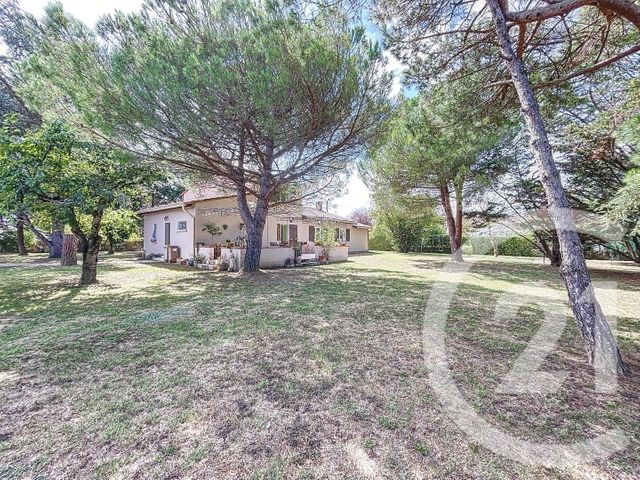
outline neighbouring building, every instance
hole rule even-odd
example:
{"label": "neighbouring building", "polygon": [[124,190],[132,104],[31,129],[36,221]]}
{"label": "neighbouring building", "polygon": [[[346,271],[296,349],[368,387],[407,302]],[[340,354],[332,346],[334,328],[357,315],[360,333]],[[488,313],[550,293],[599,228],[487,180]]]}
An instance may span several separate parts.
{"label": "neighbouring building", "polygon": [[[235,195],[224,194],[212,186],[185,191],[182,202],[146,208],[139,211],[143,218],[144,248],[146,255],[167,255],[167,246],[178,247],[182,258],[192,258],[198,255],[209,255],[213,250],[209,247],[214,244],[231,244],[237,247],[242,245],[245,237],[244,225],[239,212]],[[315,208],[299,205],[289,205],[285,207],[272,208],[269,212],[263,234],[261,261],[261,267],[272,267],[283,266],[288,258],[293,258],[293,246],[298,242],[304,244],[313,244],[317,234],[329,225],[336,230],[336,234],[339,245],[336,250],[337,258],[345,260],[349,252],[362,252],[368,250],[368,237],[371,227],[323,210],[320,201]],[[203,227],[212,222],[220,228],[220,235],[212,237]]]}

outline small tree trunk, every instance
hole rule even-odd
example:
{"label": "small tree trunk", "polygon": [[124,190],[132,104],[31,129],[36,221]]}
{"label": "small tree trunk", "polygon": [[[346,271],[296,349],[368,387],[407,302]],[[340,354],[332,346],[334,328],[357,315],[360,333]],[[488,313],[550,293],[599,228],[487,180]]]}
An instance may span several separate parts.
{"label": "small tree trunk", "polygon": [[63,243],[61,257],[61,266],[73,266],[77,265],[77,260],[78,240],[74,234],[65,234],[63,238]]}
{"label": "small tree trunk", "polygon": [[491,227],[489,225],[488,228],[488,232],[490,240],[491,246],[492,244],[492,249],[494,257],[498,257],[498,251],[496,243],[492,233]]}
{"label": "small tree trunk", "polygon": [[24,228],[24,224],[22,220],[18,219],[16,223],[16,232],[18,251],[19,255],[24,256],[28,254],[25,243]]}
{"label": "small tree trunk", "polygon": [[458,234],[459,230],[458,230],[451,206],[450,192],[449,189],[448,182],[444,181],[440,186],[441,201],[443,206],[451,250],[451,260],[455,262],[459,262],[463,261],[460,240]]}
{"label": "small tree trunk", "polygon": [[115,254],[113,242],[110,239],[108,243],[109,245],[108,254],[112,255]]}
{"label": "small tree trunk", "polygon": [[80,282],[81,285],[88,285],[97,283],[97,269],[98,257],[101,240],[99,233],[103,212],[101,208],[93,211],[92,216],[92,220],[90,232],[86,237],[86,242],[85,249],[83,252],[83,259],[82,272]]}
{"label": "small tree trunk", "polygon": [[53,225],[49,247],[49,258],[61,258],[62,254],[64,239],[63,225],[60,221],[56,220]]}
{"label": "small tree trunk", "polygon": [[557,232],[562,260],[560,269],[568,294],[569,300],[585,345],[588,360],[609,374],[627,371],[610,328],[595,297],[579,237],[577,231],[552,153],[540,110],[522,60],[516,56],[512,46],[504,15],[499,0],[487,0],[494,20],[497,41],[502,56],[505,60],[521,104],[523,114],[531,139],[531,148],[540,174],[552,220]]}

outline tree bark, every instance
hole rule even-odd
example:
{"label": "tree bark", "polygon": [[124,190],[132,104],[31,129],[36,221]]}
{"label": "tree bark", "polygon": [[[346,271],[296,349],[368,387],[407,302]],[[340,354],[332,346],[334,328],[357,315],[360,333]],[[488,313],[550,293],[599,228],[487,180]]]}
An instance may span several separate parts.
{"label": "tree bark", "polygon": [[[461,246],[461,237],[458,236],[461,231],[461,222],[456,222],[451,206],[451,202],[449,186],[447,181],[443,181],[440,185],[441,202],[443,206],[451,250],[451,260],[457,262],[463,261]],[[456,205],[456,217],[461,217],[461,205]]]}
{"label": "tree bark", "polygon": [[[262,245],[262,237],[267,216],[270,197],[273,185],[272,178],[266,173],[271,171],[274,160],[274,149],[273,142],[267,142],[267,147],[265,152],[261,152],[261,155],[264,167],[260,180],[260,184],[258,189],[255,208],[252,213],[248,203],[247,193],[244,182],[239,182],[237,188],[237,199],[241,217],[245,225],[247,232],[247,246],[242,271],[248,273],[257,272],[259,269]],[[241,168],[244,157],[244,144],[242,144],[239,156],[239,162]]]}
{"label": "tree bark", "polygon": [[23,220],[19,218],[16,222],[16,232],[18,251],[19,255],[24,256],[28,254],[25,243],[24,228],[24,224]]}
{"label": "tree bark", "polygon": [[238,186],[237,197],[241,215],[247,231],[247,245],[243,264],[242,271],[247,273],[259,271],[262,245],[262,238],[268,210],[268,198],[266,198],[266,189],[261,188],[260,193],[256,201],[256,206],[254,212],[251,212],[248,204],[246,192],[244,188]]}
{"label": "tree bark", "polygon": [[588,360],[610,375],[627,371],[610,328],[596,299],[577,230],[552,152],[538,103],[535,97],[523,61],[514,53],[505,19],[499,0],[487,0],[493,17],[497,42],[510,74],[522,108],[522,112],[531,138],[531,147],[545,192],[551,217],[557,232],[562,261],[560,269],[568,294],[570,304],[585,345]]}
{"label": "tree bark", "polygon": [[63,238],[63,242],[61,258],[61,266],[73,266],[77,265],[77,259],[78,241],[75,234],[65,234]]}
{"label": "tree bark", "polygon": [[58,220],[54,220],[49,247],[49,258],[61,258],[62,254],[64,239],[64,225]]}
{"label": "tree bark", "polygon": [[97,283],[97,268],[98,256],[101,240],[99,233],[100,226],[104,210],[99,207],[92,212],[92,218],[91,227],[88,235],[83,232],[74,214],[70,214],[70,227],[80,243],[82,251],[82,271],[80,281],[80,285],[88,285]]}

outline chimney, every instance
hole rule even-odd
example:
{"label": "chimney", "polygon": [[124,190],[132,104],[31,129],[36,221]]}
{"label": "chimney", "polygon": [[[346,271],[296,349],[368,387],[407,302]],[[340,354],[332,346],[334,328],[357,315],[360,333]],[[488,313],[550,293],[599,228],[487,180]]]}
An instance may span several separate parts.
{"label": "chimney", "polygon": [[317,201],[316,204],[316,209],[321,210],[319,211],[323,211],[323,202],[321,201]]}

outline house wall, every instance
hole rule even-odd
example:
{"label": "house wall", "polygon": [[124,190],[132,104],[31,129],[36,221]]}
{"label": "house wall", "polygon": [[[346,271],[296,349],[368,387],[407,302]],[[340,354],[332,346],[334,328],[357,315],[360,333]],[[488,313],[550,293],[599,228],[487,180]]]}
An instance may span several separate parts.
{"label": "house wall", "polygon": [[[144,248],[147,254],[165,254],[164,233],[165,216],[171,225],[171,244],[179,246],[181,250],[181,256],[186,258],[194,255],[194,237],[195,244],[200,243],[207,246],[213,243],[223,243],[228,240],[233,241],[247,234],[239,227],[243,222],[239,214],[235,212],[207,212],[206,209],[237,209],[237,199],[230,197],[196,202],[194,206],[186,210],[195,216],[195,220],[180,208],[144,214]],[[262,247],[271,247],[270,242],[277,242],[277,224],[297,225],[298,231],[298,241],[303,242],[315,241],[309,238],[309,226],[313,225],[318,232],[321,224],[317,221],[297,221],[289,222],[288,218],[280,218],[273,215],[269,215],[266,222],[262,242]],[[333,222],[337,228],[350,229],[350,240],[347,244],[349,252],[368,251],[368,229],[354,228],[351,223],[343,222]],[[214,238],[202,229],[205,223],[214,223],[221,228],[221,234]],[[177,225],[179,221],[187,221],[187,231],[177,231]],[[150,242],[153,229],[153,224],[157,224],[156,242]],[[227,229],[222,229],[223,225],[227,225]]]}
{"label": "house wall", "polygon": [[[235,198],[222,198],[213,200],[200,201],[195,204],[196,218],[196,243],[202,243],[207,246],[213,243],[224,243],[228,240],[235,241],[237,237],[245,235],[239,226],[244,222],[238,213],[216,212],[206,212],[206,209],[216,208],[233,209],[237,209],[237,202]],[[213,223],[220,227],[221,235],[217,235],[214,240],[211,235],[203,230],[203,226],[208,223]],[[223,225],[227,225],[227,229],[223,229]]]}
{"label": "house wall", "polygon": [[364,228],[351,228],[351,240],[352,241],[348,242],[349,252],[355,252],[368,251],[368,244],[369,230]]}
{"label": "house wall", "polygon": [[[193,236],[194,220],[191,215],[180,208],[167,210],[157,212],[144,214],[143,221],[143,227],[144,249],[147,255],[152,254],[165,254],[165,222],[170,224],[170,245],[180,247],[180,255],[185,258],[193,256]],[[186,221],[186,230],[178,230],[178,222]],[[156,226],[156,242],[151,242],[154,223]],[[193,214],[193,209],[186,209],[189,211]]]}

